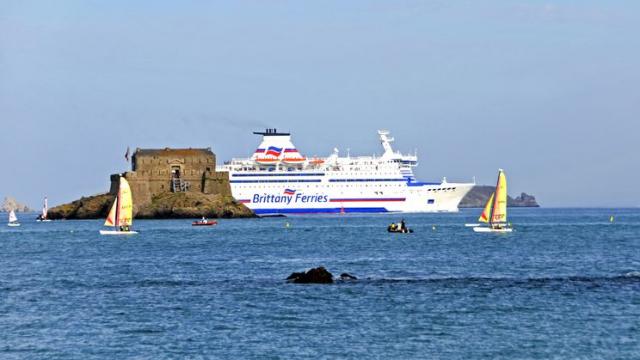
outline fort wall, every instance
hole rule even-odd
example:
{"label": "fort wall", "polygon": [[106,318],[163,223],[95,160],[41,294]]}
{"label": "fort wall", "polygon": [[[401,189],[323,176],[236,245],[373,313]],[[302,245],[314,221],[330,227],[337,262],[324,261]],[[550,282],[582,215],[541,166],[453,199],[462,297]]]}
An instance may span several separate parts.
{"label": "fort wall", "polygon": [[[151,203],[154,196],[172,192],[182,192],[212,194],[220,194],[226,196],[232,196],[227,172],[220,173],[215,171],[215,154],[209,149],[166,149],[136,149],[132,157],[132,170],[123,174],[130,184],[136,207]],[[119,187],[120,174],[113,174],[111,178],[111,185],[110,192],[114,195]]]}

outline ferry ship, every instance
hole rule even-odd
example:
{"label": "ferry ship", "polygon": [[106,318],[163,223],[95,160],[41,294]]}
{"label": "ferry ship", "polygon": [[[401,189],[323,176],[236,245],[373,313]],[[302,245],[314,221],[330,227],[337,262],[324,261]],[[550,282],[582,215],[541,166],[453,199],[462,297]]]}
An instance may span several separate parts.
{"label": "ferry ship", "polygon": [[275,129],[267,129],[263,132],[253,132],[262,136],[262,141],[250,158],[234,159],[223,164],[216,170],[228,172],[233,197],[250,208],[259,216],[324,213],[374,213],[397,212],[456,212],[460,201],[475,184],[471,183],[448,183],[445,177],[441,182],[424,182],[416,180],[412,169],[418,165],[417,155],[405,155],[393,149],[391,144],[394,140],[386,129],[378,132],[384,153],[380,156],[340,157],[338,149],[325,158],[303,156],[292,142],[290,133],[279,132]]}

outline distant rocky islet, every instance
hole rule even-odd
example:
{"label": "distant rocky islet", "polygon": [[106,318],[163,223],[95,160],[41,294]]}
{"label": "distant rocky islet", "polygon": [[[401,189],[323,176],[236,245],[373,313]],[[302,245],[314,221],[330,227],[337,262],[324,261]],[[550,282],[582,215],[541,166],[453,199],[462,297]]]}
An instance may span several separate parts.
{"label": "distant rocky islet", "polygon": [[12,210],[16,212],[29,212],[34,211],[27,206],[27,205],[19,203],[17,200],[12,197],[5,197],[1,209],[0,207],[0,211],[5,212],[9,212]]}
{"label": "distant rocky islet", "polygon": [[[459,208],[479,208],[484,207],[491,195],[495,190],[495,186],[482,185],[478,185],[473,187],[471,191],[462,199],[459,205]],[[522,192],[519,196],[515,197],[508,196],[507,203],[508,207],[540,207],[533,195]]]}

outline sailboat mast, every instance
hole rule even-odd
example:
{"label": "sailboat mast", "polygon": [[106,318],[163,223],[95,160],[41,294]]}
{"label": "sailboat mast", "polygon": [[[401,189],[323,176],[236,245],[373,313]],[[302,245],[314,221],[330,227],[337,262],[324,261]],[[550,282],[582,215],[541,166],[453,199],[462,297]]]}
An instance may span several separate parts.
{"label": "sailboat mast", "polygon": [[494,192],[494,202],[491,209],[490,213],[489,222],[490,225],[493,226],[493,222],[494,214],[498,201],[499,194],[498,194],[500,179],[501,170],[499,170],[498,177],[496,185]]}
{"label": "sailboat mast", "polygon": [[119,220],[120,194],[120,186],[116,197],[115,210],[115,223],[116,231],[119,231]]}

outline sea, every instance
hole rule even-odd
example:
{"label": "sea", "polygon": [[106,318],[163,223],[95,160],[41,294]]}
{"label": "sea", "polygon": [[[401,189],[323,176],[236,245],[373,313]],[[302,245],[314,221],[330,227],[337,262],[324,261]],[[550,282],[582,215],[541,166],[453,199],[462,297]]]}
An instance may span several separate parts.
{"label": "sea", "polygon": [[[0,359],[444,359],[640,359],[640,209],[510,209],[510,220],[516,230],[510,234],[477,234],[464,224],[477,221],[480,209],[466,209],[454,214],[413,214],[301,216],[278,218],[220,220],[215,227],[192,227],[190,220],[136,220],[137,236],[123,237],[99,236],[103,220],[35,222],[35,214],[21,214],[21,228],[0,227]],[[345,271],[359,279],[326,285],[286,283],[287,275],[322,265],[337,277]],[[413,234],[391,234],[386,231],[388,225],[403,218]]]}

